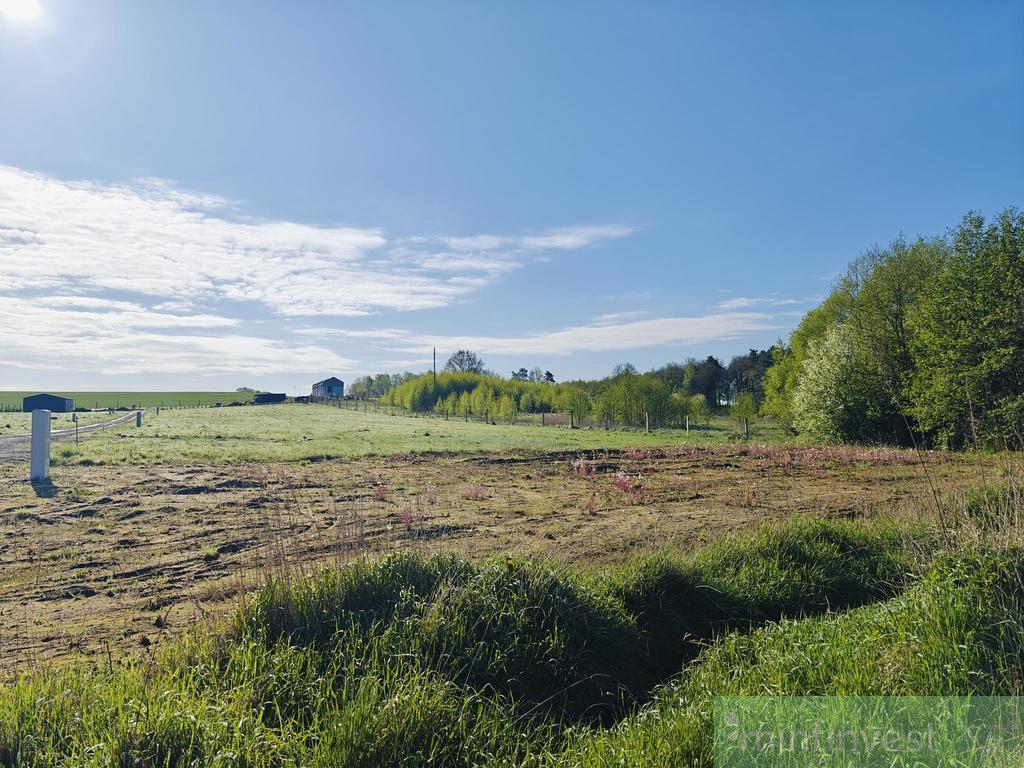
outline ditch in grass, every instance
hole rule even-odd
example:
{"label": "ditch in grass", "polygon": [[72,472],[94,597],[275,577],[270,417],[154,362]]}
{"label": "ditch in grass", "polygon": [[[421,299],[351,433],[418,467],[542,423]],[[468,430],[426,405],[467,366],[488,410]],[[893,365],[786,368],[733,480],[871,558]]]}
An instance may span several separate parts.
{"label": "ditch in grass", "polygon": [[241,609],[225,631],[191,635],[151,663],[111,669],[75,669],[28,675],[0,693],[0,765],[363,765],[683,765],[710,761],[710,712],[714,695],[741,692],[1003,692],[1017,684],[1009,658],[1021,651],[1017,605],[1024,557],[1009,548],[998,554],[960,552],[935,556],[937,541],[923,532],[845,521],[807,521],[771,528],[689,554],[660,554],[603,572],[576,571],[539,560],[492,559],[475,565],[453,556],[400,555],[354,565],[295,584],[275,580]]}

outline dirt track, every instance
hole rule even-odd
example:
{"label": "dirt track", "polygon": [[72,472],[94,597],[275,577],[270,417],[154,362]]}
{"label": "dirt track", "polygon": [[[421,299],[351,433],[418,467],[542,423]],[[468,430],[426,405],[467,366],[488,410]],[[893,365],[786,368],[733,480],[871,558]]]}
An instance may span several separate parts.
{"label": "dirt track", "polygon": [[[643,450],[604,454],[580,462],[572,455],[508,454],[397,457],[283,465],[228,467],[56,467],[53,489],[41,490],[22,480],[21,467],[0,465],[0,667],[7,671],[83,652],[105,660],[107,652],[141,651],[201,616],[220,616],[238,602],[239,594],[282,566],[297,569],[395,549],[455,550],[474,557],[500,552],[546,554],[581,563],[619,561],[638,549],[690,544],[795,514],[859,516],[918,506],[928,493],[922,467],[903,457],[837,458],[818,449],[770,449],[764,454],[725,446],[688,449],[672,455]],[[977,466],[946,457],[929,463],[932,481],[942,486],[977,483]]]}

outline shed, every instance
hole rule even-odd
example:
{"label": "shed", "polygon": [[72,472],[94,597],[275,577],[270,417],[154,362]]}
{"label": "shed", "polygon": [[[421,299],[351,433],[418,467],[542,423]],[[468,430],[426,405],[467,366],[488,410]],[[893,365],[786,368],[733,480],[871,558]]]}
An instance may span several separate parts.
{"label": "shed", "polygon": [[253,400],[253,404],[272,404],[283,403],[286,399],[287,395],[283,393],[277,393],[261,392],[256,394]]}
{"label": "shed", "polygon": [[344,396],[344,382],[336,377],[330,377],[314,384],[312,388],[312,396],[326,398],[340,398]]}
{"label": "shed", "polygon": [[42,393],[23,398],[23,412],[31,412],[37,410],[47,410],[57,413],[69,413],[74,411],[74,400],[63,396]]}

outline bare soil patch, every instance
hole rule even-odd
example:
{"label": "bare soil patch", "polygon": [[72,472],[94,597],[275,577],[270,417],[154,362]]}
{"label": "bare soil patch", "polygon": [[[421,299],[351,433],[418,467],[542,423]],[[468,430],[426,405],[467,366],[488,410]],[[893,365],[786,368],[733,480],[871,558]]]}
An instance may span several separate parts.
{"label": "bare soil patch", "polygon": [[923,465],[913,454],[895,451],[764,446],[716,446],[600,452],[419,455],[284,464],[180,467],[59,467],[53,476],[56,492],[47,497],[22,478],[24,466],[0,465],[0,671],[8,673],[85,654],[103,665],[127,652],[144,653],[197,620],[220,618],[270,573],[303,572],[363,555],[406,549],[457,551],[474,558],[496,553],[545,555],[583,564],[621,561],[637,550],[690,546],[791,515],[858,516],[913,514],[925,508],[934,486],[939,492],[980,482],[978,464],[963,457],[934,454]]}

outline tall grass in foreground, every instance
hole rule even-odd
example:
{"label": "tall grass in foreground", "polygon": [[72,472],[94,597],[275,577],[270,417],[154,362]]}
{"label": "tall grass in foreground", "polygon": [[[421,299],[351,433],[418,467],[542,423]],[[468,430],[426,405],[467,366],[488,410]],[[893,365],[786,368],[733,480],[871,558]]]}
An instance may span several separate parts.
{"label": "tall grass in foreground", "polygon": [[1021,615],[1024,586],[1024,551],[1014,549],[996,553],[960,553],[941,557],[905,595],[846,613],[801,620],[784,620],[749,634],[732,633],[713,646],[678,679],[662,689],[655,703],[601,734],[577,732],[574,744],[549,759],[553,764],[575,766],[664,766],[711,765],[714,699],[718,696],[815,695],[859,696],[877,695],[1021,695],[1022,687],[1024,628]]}
{"label": "tall grass in foreground", "polygon": [[44,672],[26,676],[0,692],[0,766],[260,766],[311,765],[334,766],[670,766],[709,763],[713,696],[732,693],[1012,693],[1020,690],[1022,551],[1009,542],[992,547],[980,539],[956,548],[927,531],[843,521],[803,521],[770,528],[691,553],[660,553],[605,571],[578,571],[546,561],[496,558],[474,565],[454,556],[397,555],[353,564],[298,582],[272,581],[221,631],[195,632],[148,665]]}

